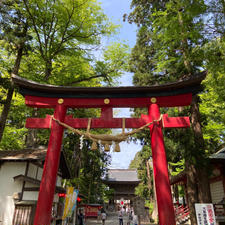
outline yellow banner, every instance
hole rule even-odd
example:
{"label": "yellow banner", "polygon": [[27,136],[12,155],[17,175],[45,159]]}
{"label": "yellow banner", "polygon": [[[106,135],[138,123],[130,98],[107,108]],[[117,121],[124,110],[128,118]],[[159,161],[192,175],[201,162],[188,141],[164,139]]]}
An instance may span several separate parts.
{"label": "yellow banner", "polygon": [[75,192],[73,187],[67,187],[67,189],[65,203],[63,217],[62,219],[64,220],[72,210],[73,207],[76,202],[77,198],[77,194],[76,193],[78,192]]}

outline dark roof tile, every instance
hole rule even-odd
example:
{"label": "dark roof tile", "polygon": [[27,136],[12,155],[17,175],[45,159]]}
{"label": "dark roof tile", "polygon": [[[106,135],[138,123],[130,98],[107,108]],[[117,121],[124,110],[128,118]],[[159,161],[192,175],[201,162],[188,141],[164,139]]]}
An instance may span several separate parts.
{"label": "dark roof tile", "polygon": [[118,182],[139,182],[140,180],[138,178],[137,170],[135,169],[111,169],[109,170],[108,171],[108,175],[106,179],[107,181]]}

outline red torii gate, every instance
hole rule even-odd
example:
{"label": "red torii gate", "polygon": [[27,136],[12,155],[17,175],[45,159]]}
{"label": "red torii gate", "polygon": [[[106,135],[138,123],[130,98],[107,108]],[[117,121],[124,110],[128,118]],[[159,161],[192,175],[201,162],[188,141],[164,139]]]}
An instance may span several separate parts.
{"label": "red torii gate", "polygon": [[[170,117],[166,114],[163,115],[162,120],[156,122],[160,117],[160,107],[168,107],[185,106],[190,105],[192,99],[192,95],[197,93],[200,88],[200,84],[205,75],[205,71],[192,79],[164,85],[145,87],[66,87],[41,84],[24,79],[17,76],[12,77],[14,83],[20,88],[20,92],[25,96],[25,102],[27,106],[39,108],[54,108],[54,118],[69,125],[74,128],[87,128],[88,124],[88,118],[74,118],[66,113],[68,108],[101,108],[101,117],[92,119],[91,124],[91,128],[122,128],[122,118],[113,118],[113,107],[119,108],[124,107],[129,108],[144,107],[148,108],[148,115],[142,115],[142,118],[125,118],[125,128],[138,128],[150,122],[155,121],[149,126],[150,130],[154,174],[159,220],[160,225],[176,225],[168,172],[168,168],[163,138],[162,127],[169,128],[173,128],[190,127],[190,122],[188,117]],[[51,218],[51,212],[54,195],[57,174],[64,127],[60,125],[48,114],[45,118],[27,118],[26,125],[27,128],[40,128],[51,129],[48,147],[39,194],[34,222],[34,225],[49,225]]]}

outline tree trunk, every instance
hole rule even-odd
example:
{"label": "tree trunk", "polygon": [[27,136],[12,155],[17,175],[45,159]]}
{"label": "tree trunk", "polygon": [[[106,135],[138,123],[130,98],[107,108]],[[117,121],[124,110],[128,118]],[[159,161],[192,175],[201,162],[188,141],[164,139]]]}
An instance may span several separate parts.
{"label": "tree trunk", "polygon": [[204,168],[205,167],[201,168],[197,168],[197,174],[200,179],[199,178],[198,187],[198,195],[199,203],[210,203],[212,202],[210,190],[209,177],[208,171],[207,169],[209,168]]}
{"label": "tree trunk", "polygon": [[8,115],[11,104],[12,97],[14,92],[14,89],[12,85],[8,90],[6,101],[4,104],[3,110],[1,114],[0,121],[0,142],[1,142],[3,135],[4,130],[5,128],[6,122]]}
{"label": "tree trunk", "polygon": [[[198,95],[194,95],[192,100],[191,107],[190,112],[191,110],[191,120],[192,128],[194,136],[194,147],[192,153],[192,158],[189,159],[189,164],[186,168],[187,172],[187,178],[188,194],[190,202],[189,206],[191,211],[191,216],[193,221],[192,225],[196,224],[196,219],[193,214],[195,210],[193,202],[198,200],[199,202],[206,203],[211,202],[210,188],[209,187],[208,172],[207,174],[208,169],[207,160],[205,156],[205,149],[203,136],[201,127],[200,118],[200,114],[198,104]],[[182,53],[184,57],[184,65],[188,72],[188,76],[194,75],[192,66],[189,58],[188,49],[188,44],[187,39],[183,36],[182,43]],[[178,17],[182,32],[181,31],[181,35],[183,35],[183,23],[182,12],[178,10]],[[196,200],[193,199],[195,194],[194,195],[193,191],[198,190],[198,196],[195,196]],[[197,187],[196,185],[194,177],[198,178]],[[195,159],[193,162],[193,158]],[[193,190],[190,189],[193,188]]]}
{"label": "tree trunk", "polygon": [[51,59],[46,59],[45,66],[45,80],[48,80],[51,75],[52,71],[52,63]]}
{"label": "tree trunk", "polygon": [[[0,117],[0,142],[1,142],[3,135],[4,130],[5,128],[6,122],[10,108],[13,95],[14,91],[14,87],[12,82],[11,81],[11,85],[8,90],[6,101],[4,105],[3,110]],[[20,66],[21,61],[23,53],[24,46],[25,44],[25,40],[18,45],[17,55],[15,63],[13,69],[12,74],[18,75],[18,73]],[[22,38],[26,37],[27,31],[27,24],[25,24],[21,38]]]}
{"label": "tree trunk", "polygon": [[[28,129],[28,133],[26,137],[26,147],[29,148],[33,148],[37,147],[38,142],[37,137],[37,129]],[[37,109],[38,108],[34,108],[33,110],[32,117],[37,117],[38,114]]]}
{"label": "tree trunk", "polygon": [[208,169],[208,160],[205,155],[205,149],[203,136],[201,127],[200,118],[200,114],[198,104],[198,96],[194,96],[192,101],[191,108],[191,117],[192,127],[194,134],[195,149],[198,153],[196,156],[196,169],[197,173],[196,174],[198,178],[198,198],[199,202],[204,203],[209,203],[211,202],[211,198],[209,181],[208,176],[209,178]]}
{"label": "tree trunk", "polygon": [[[14,87],[12,82],[11,84],[11,87],[9,87],[7,94],[6,102],[5,102],[2,113],[1,112],[0,123],[0,142],[1,142],[3,135],[4,130],[6,123],[6,122],[10,108],[13,95],[14,91]],[[20,64],[22,57],[24,45],[24,43],[20,45],[17,52],[17,55],[13,70],[12,74],[18,75],[18,71],[19,71]]]}
{"label": "tree trunk", "polygon": [[199,202],[198,201],[198,191],[196,181],[195,179],[196,175],[196,170],[194,165],[188,160],[185,163],[186,170],[187,182],[187,194],[188,196],[187,201],[190,211],[190,216],[191,224],[193,225],[197,225],[197,222],[195,210],[195,203]]}

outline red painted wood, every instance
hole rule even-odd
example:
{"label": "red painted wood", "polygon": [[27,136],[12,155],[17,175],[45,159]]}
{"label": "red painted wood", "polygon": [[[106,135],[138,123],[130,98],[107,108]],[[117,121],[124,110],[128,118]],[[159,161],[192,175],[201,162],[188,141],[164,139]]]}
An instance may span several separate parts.
{"label": "red painted wood", "polygon": [[37,128],[46,129],[50,128],[52,118],[51,115],[46,115],[46,118],[28,118],[27,117],[25,126],[26,128],[30,128],[34,129]]}
{"label": "red painted wood", "polygon": [[[44,168],[42,178],[37,205],[34,222],[34,225],[49,225],[50,223],[51,217],[52,205],[54,197],[56,181],[59,163],[61,147],[62,143],[63,132],[64,128],[56,122],[52,121],[51,133],[50,136],[47,153],[45,160]],[[58,105],[55,110],[54,115],[55,118],[59,120],[63,122],[66,114],[66,107],[62,106],[63,105]]]}
{"label": "red painted wood", "polygon": [[101,119],[108,120],[112,120],[113,116],[113,111],[112,107],[102,107],[101,110]]}
{"label": "red painted wood", "polygon": [[[107,106],[104,102],[104,98],[65,98],[63,104],[64,105],[68,107],[77,108],[101,108]],[[110,102],[107,105],[109,107],[129,107],[133,108],[140,107],[148,107],[149,104],[151,104],[151,97],[145,97],[147,98],[140,97],[142,98],[109,98]],[[185,94],[173,96],[165,96],[155,97],[157,101],[157,104],[161,107],[168,107],[183,106],[190,105],[192,97],[192,93],[187,93],[189,94]],[[58,103],[58,99],[60,98],[51,98],[32,96],[25,96],[25,102],[28,106],[32,107],[45,108],[54,108]]]}
{"label": "red painted wood", "polygon": [[[101,118],[92,118],[91,123],[91,129],[96,128],[122,128],[122,118],[113,118],[109,119],[109,117],[106,121],[105,117]],[[26,128],[33,128],[33,129],[37,128],[42,129],[46,129],[50,128],[51,120],[51,116],[47,114],[46,118],[27,118],[26,123]],[[80,128],[87,128],[88,122],[88,118],[73,118],[72,115],[68,115],[67,117],[66,115],[64,122],[70,126],[77,129]],[[128,128],[138,128],[146,124],[146,123],[143,119],[137,118],[126,118],[125,121],[125,127]]]}
{"label": "red painted wood", "polygon": [[[122,126],[122,118],[112,118],[112,114],[111,112],[112,108],[103,108],[102,111],[103,112],[101,117],[99,118],[92,118],[91,123],[91,128],[121,128]],[[173,128],[190,127],[190,122],[189,117],[170,117],[169,118],[167,114],[163,114],[163,127],[168,128]],[[46,115],[46,118],[27,118],[26,123],[26,128],[34,128],[32,129],[39,128],[46,129],[50,128],[52,117],[51,119],[51,115]],[[72,127],[77,129],[80,128],[87,128],[88,122],[88,118],[73,118],[72,115],[68,115],[65,119],[65,123]],[[128,128],[138,128],[146,124],[146,123],[143,119],[148,116],[142,115],[143,118],[126,118],[125,121],[125,127]]]}
{"label": "red painted wood", "polygon": [[[168,114],[163,114],[162,121],[162,123],[163,127],[168,128],[181,128],[190,127],[190,121],[189,117],[168,117]],[[143,120],[148,121],[149,121],[148,117],[150,116],[146,115],[143,115],[142,113],[141,117]]]}
{"label": "red painted wood", "polygon": [[184,128],[190,127],[190,121],[189,117],[168,117],[168,114],[164,114],[163,117],[163,127],[168,128],[181,128],[186,127]]}
{"label": "red painted wood", "polygon": [[[157,202],[159,218],[159,224],[164,225],[176,225],[175,218],[174,209],[173,205],[170,185],[169,180],[168,172],[168,168],[165,150],[162,129],[162,125],[161,121],[159,122],[155,122],[154,124],[150,125],[151,143],[152,150],[153,166],[155,183]],[[149,121],[157,120],[160,116],[160,112],[159,108],[157,104],[152,104],[149,108]]]}

